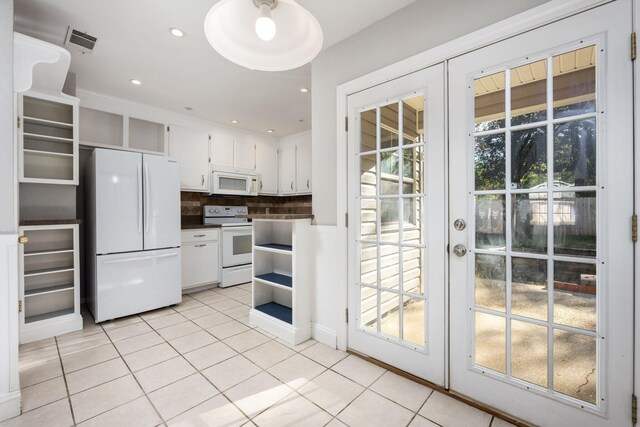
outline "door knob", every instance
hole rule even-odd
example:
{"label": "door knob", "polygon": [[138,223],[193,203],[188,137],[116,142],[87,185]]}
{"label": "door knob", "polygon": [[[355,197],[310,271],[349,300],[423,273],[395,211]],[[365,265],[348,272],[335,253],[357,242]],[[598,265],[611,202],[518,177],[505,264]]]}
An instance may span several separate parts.
{"label": "door knob", "polygon": [[466,228],[466,224],[464,220],[459,218],[454,221],[454,227],[457,231],[461,231],[465,229]]}
{"label": "door knob", "polygon": [[456,256],[461,257],[465,256],[467,252],[467,250],[465,246],[461,244],[459,244],[454,246],[453,251]]}

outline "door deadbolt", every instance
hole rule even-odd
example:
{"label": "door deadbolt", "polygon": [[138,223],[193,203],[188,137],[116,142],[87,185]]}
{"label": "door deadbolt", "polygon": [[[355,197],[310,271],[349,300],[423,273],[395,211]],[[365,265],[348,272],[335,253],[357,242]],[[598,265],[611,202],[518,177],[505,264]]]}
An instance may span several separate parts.
{"label": "door deadbolt", "polygon": [[462,219],[456,219],[453,224],[455,229],[459,231],[463,231],[466,227],[466,222]]}
{"label": "door deadbolt", "polygon": [[467,252],[467,250],[465,246],[461,244],[459,244],[454,246],[453,251],[456,256],[461,257],[465,256]]}

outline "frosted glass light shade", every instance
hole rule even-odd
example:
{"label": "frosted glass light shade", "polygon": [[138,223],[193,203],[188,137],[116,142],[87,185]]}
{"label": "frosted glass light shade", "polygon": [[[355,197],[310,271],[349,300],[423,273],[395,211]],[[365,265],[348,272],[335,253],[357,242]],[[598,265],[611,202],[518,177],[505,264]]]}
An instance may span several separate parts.
{"label": "frosted glass light shade", "polygon": [[261,15],[251,0],[221,0],[210,9],[205,19],[204,28],[207,39],[214,49],[227,59],[239,65],[253,70],[270,71],[282,71],[299,67],[311,61],[321,51],[323,39],[322,29],[313,15],[293,0],[279,0],[277,6],[271,12],[271,16],[277,27],[277,32],[271,41],[262,40],[256,33],[256,20]]}

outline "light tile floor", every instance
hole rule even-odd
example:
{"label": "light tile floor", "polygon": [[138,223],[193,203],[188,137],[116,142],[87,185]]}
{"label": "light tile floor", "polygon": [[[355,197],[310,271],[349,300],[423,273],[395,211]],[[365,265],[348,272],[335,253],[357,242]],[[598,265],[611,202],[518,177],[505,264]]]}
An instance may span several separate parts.
{"label": "light tile floor", "polygon": [[185,296],[180,305],[96,325],[88,312],[83,313],[86,327],[81,331],[20,346],[20,372],[24,413],[20,416],[4,422],[2,426],[209,426],[386,426],[467,426],[471,427],[506,426],[511,425],[443,394],[399,376],[376,365],[312,340],[294,347],[249,324],[250,285],[242,285],[231,288],[208,290]]}

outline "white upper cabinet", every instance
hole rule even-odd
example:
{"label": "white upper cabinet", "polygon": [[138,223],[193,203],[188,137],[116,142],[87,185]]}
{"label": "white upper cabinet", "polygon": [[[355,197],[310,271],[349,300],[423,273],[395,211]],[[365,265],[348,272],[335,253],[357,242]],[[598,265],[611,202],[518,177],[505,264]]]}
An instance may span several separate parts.
{"label": "white upper cabinet", "polygon": [[240,138],[236,137],[235,142],[234,169],[255,170],[256,168],[256,143],[253,138],[247,137]]}
{"label": "white upper cabinet", "polygon": [[289,195],[296,194],[296,148],[294,144],[286,144],[281,148],[279,158],[279,184],[280,189],[279,193],[283,195]]}
{"label": "white upper cabinet", "polygon": [[301,143],[296,146],[296,171],[297,193],[300,194],[311,194],[311,176],[312,178],[311,169],[312,165],[311,158],[311,144],[307,143]]}
{"label": "white upper cabinet", "polygon": [[180,185],[182,191],[207,192],[208,188],[209,160],[209,143],[210,137],[207,132],[200,131],[176,126],[169,126],[169,155],[175,158],[179,161],[180,171]]}
{"label": "white upper cabinet", "polygon": [[212,140],[212,153],[211,164],[228,168],[234,168],[234,139],[233,135],[221,133],[214,133]]}
{"label": "white upper cabinet", "polygon": [[258,185],[259,194],[270,195],[278,195],[278,151],[275,145],[265,141],[258,141],[256,144],[256,171],[259,176],[259,187]]}

